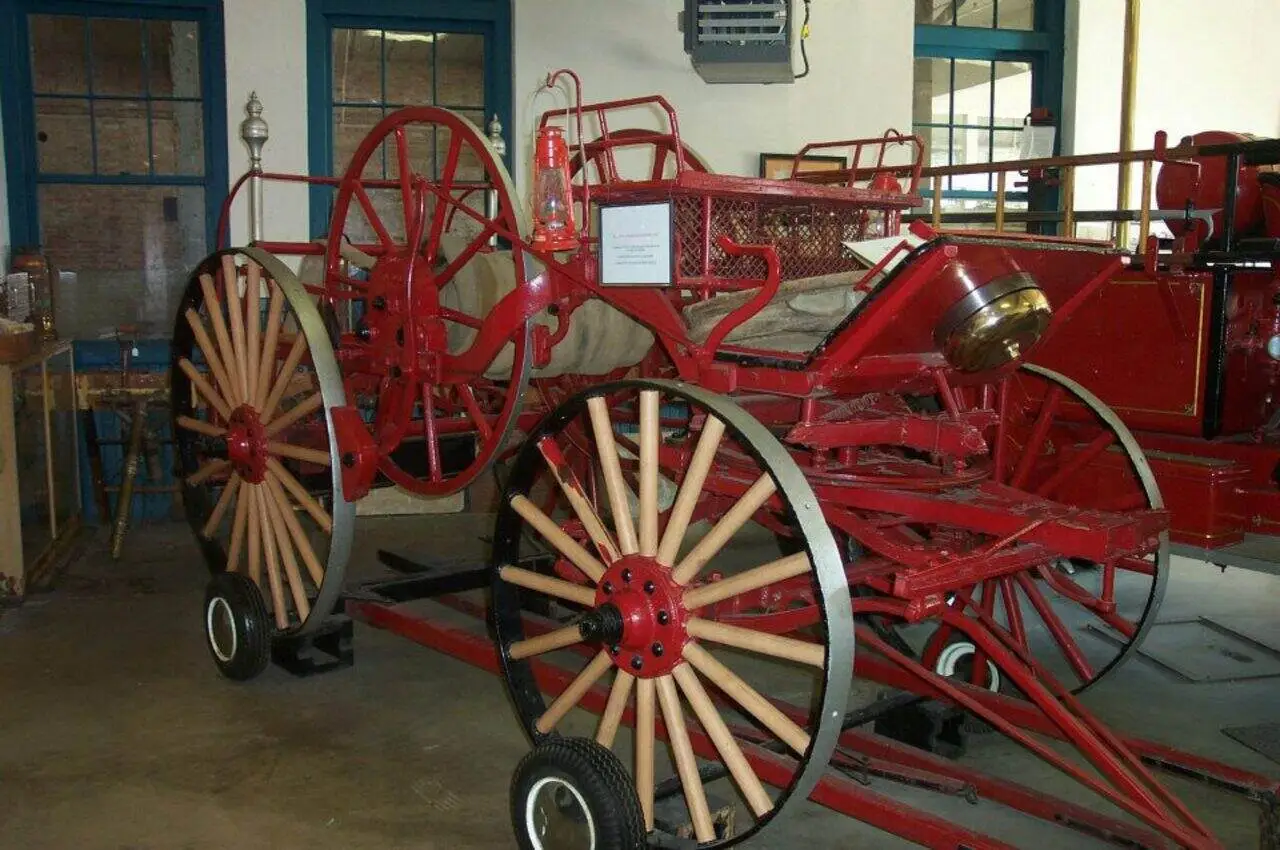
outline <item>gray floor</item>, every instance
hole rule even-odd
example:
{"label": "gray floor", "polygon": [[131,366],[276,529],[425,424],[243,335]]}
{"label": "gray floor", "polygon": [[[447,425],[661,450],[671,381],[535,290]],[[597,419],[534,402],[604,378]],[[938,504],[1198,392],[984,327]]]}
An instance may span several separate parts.
{"label": "gray floor", "polygon": [[[0,848],[66,848],[496,848],[513,846],[507,815],[507,778],[526,748],[498,679],[396,637],[359,627],[356,668],[323,678],[296,680],[275,669],[245,687],[220,680],[207,657],[198,621],[203,580],[187,530],[176,525],[147,527],[130,535],[125,561],[111,564],[99,540],[65,575],[56,592],[32,598],[23,608],[0,611]],[[1280,678],[1190,684],[1149,661],[1130,665],[1090,696],[1089,705],[1114,726],[1278,776],[1280,766],[1226,738],[1220,728],[1280,719]],[[1177,560],[1162,620],[1206,616],[1280,646],[1280,579]],[[975,806],[878,782],[874,788],[993,832],[1016,846],[1040,849],[1106,846],[983,803]],[[361,520],[357,559],[368,570],[377,543],[467,546],[484,521],[465,516],[409,520]],[[764,837],[757,847],[896,847],[909,845],[815,806],[806,806],[782,833]],[[1091,798],[996,735],[974,740],[967,762],[1082,803]],[[1239,800],[1176,780],[1171,783],[1232,849],[1257,848],[1257,809]]]}

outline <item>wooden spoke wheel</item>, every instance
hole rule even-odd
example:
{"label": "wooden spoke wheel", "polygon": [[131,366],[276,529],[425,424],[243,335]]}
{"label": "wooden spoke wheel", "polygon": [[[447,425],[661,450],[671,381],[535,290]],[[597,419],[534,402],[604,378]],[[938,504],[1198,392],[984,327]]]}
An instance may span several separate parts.
{"label": "wooden spoke wheel", "polygon": [[[523,289],[536,273],[518,238],[527,231],[527,218],[502,161],[494,154],[482,132],[466,116],[437,107],[414,107],[396,111],[381,122],[357,148],[336,193],[326,251],[323,296],[346,324],[339,327],[339,352],[349,397],[364,410],[380,454],[380,471],[395,484],[424,497],[446,496],[467,487],[488,468],[511,434],[518,417],[532,359],[530,321],[511,320],[506,326],[494,305],[510,288]],[[371,268],[353,274],[347,259],[353,248],[370,258]]]}
{"label": "wooden spoke wheel", "polygon": [[[513,464],[498,512],[494,547],[493,624],[509,689],[521,721],[536,744],[568,733],[581,720],[570,711],[581,704],[602,714],[593,734],[597,743],[620,752],[630,769],[649,831],[653,829],[655,800],[683,793],[697,841],[718,848],[751,838],[791,802],[805,799],[826,766],[840,730],[852,674],[853,647],[850,601],[839,552],[812,490],[781,444],[761,424],[725,398],[672,381],[631,380],[598,387],[570,398],[535,428]],[[803,640],[730,624],[716,614],[725,601],[802,582],[819,605],[822,640]],[[717,837],[705,787],[722,774],[732,778],[738,835]],[[764,517],[790,527],[801,544],[796,554],[762,563],[754,542],[769,533],[755,524]],[[529,497],[533,487],[550,470],[571,508],[569,518],[551,518]],[[789,756],[794,769],[758,774],[749,756],[764,749]],[[809,716],[783,713],[765,694],[808,694]],[[545,571],[524,566],[530,537],[555,563]],[[725,451],[751,458],[754,468],[726,474],[718,458]],[[598,486],[582,481],[574,470],[599,469]],[[662,480],[679,483],[672,498],[662,496]],[[626,746],[619,731],[624,722],[635,727]],[[654,742],[661,729],[670,751]]]}
{"label": "wooden spoke wheel", "polygon": [[[594,176],[594,185],[606,185],[619,180],[635,181],[673,179],[678,167],[674,142],[670,136],[664,136],[653,131],[635,128],[626,128],[607,133],[585,145],[586,161],[593,166],[589,174]],[[709,174],[710,169],[702,158],[682,141],[681,148],[685,169]],[[583,151],[574,146],[570,164],[571,177],[582,171]]]}
{"label": "wooden spoke wheel", "polygon": [[[211,573],[231,572],[247,576],[262,594],[276,631],[306,634],[318,627],[336,605],[350,549],[355,506],[344,498],[330,411],[345,404],[343,386],[329,337],[313,298],[286,266],[268,253],[253,248],[222,251],[204,260],[189,282],[175,329],[171,387],[177,462],[186,512]],[[212,651],[219,652],[213,625],[209,626]]]}
{"label": "wooden spoke wheel", "polygon": [[[1134,655],[1155,619],[1168,577],[1169,553],[1166,533],[1148,540],[1130,554],[1105,563],[1054,557],[1027,569],[959,590],[949,598],[951,606],[996,623],[1025,651],[1071,689],[1080,693]],[[997,429],[993,478],[1036,497],[1079,508],[1096,510],[1123,517],[1163,509],[1163,500],[1145,457],[1129,431],[1108,407],[1082,387],[1058,373],[1029,364],[1006,380],[1002,419]],[[998,689],[985,655],[944,625],[930,635],[921,652],[922,663],[939,673],[968,676],[975,685]]]}

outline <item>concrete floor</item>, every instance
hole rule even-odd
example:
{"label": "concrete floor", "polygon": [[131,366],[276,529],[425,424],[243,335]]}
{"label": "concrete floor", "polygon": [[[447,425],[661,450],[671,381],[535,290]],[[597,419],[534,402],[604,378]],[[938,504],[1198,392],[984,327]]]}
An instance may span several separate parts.
{"label": "concrete floor", "polygon": [[[131,533],[125,560],[112,564],[100,539],[70,568],[55,591],[0,614],[0,848],[197,850],[201,848],[504,848],[513,846],[506,808],[509,773],[527,748],[497,678],[372,628],[357,627],[355,669],[301,681],[273,668],[253,684],[235,686],[219,677],[207,656],[199,621],[204,577],[185,526],[151,526]],[[1277,720],[1280,678],[1193,685],[1146,661],[1128,666],[1090,696],[1089,705],[1114,726],[1278,776],[1280,766],[1221,735],[1221,727]],[[1205,615],[1280,646],[1280,579],[1214,569],[1177,559],[1162,620]],[[981,802],[976,806],[880,782],[874,788],[990,831],[1021,848],[1084,848],[1103,845]],[[482,517],[361,520],[356,549],[362,570],[372,568],[375,545],[471,547],[486,525]],[[808,803],[785,829],[764,837],[755,848],[911,846]],[[974,739],[967,762],[1088,804],[1089,795],[1031,760],[998,735]],[[1257,848],[1257,812],[1251,804],[1176,780],[1171,783],[1232,849]]]}

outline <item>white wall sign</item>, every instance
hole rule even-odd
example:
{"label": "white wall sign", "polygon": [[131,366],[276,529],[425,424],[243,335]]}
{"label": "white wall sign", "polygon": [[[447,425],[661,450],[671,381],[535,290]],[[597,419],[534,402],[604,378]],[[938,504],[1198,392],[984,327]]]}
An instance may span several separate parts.
{"label": "white wall sign", "polygon": [[603,205],[599,207],[599,284],[606,286],[632,286],[651,285],[668,286],[674,284],[674,248],[672,203],[667,201],[658,203]]}

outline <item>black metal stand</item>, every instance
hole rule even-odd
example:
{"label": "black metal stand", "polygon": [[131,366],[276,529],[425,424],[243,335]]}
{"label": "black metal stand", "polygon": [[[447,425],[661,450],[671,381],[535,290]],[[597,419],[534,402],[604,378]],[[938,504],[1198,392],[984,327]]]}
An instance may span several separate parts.
{"label": "black metal stand", "polygon": [[354,665],[353,624],[349,617],[336,613],[330,617],[315,634],[304,636],[281,636],[273,640],[271,650],[271,662],[297,677],[307,677],[350,667]]}

